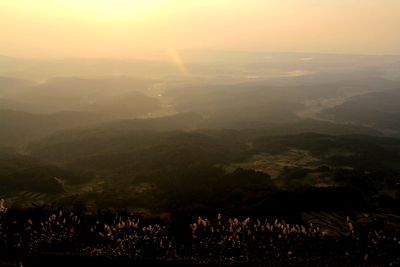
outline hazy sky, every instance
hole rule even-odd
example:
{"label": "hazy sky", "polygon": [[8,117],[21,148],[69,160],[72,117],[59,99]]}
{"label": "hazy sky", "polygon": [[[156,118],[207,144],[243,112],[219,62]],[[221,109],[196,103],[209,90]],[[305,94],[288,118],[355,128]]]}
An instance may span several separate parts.
{"label": "hazy sky", "polygon": [[400,0],[107,0],[0,0],[0,55],[38,57],[146,57],[159,52],[187,49],[248,50],[275,52],[291,51],[345,53],[400,54]]}

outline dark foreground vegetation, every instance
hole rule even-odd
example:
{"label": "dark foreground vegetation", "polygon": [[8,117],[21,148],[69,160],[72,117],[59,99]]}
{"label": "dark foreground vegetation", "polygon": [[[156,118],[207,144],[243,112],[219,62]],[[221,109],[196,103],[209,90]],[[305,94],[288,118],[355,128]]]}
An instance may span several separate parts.
{"label": "dark foreground vegetation", "polygon": [[357,135],[343,135],[339,136],[309,133],[294,135],[267,136],[263,134],[251,135],[245,131],[142,131],[128,129],[117,131],[115,126],[98,131],[89,130],[73,135],[53,135],[50,141],[34,145],[30,156],[4,151],[1,157],[0,188],[9,208],[0,214],[1,262],[6,265],[47,266],[95,265],[100,266],[152,266],[156,265],[183,266],[398,266],[400,246],[400,182],[400,141],[394,138]]}
{"label": "dark foreground vegetation", "polygon": [[70,266],[71,264],[105,266],[125,266],[129,265],[144,266],[164,265],[169,266],[199,266],[203,265],[250,266],[398,266],[400,262],[400,232],[398,228],[373,215],[364,214],[345,217],[340,228],[334,231],[322,225],[310,223],[300,220],[289,220],[265,218],[231,218],[218,214],[212,218],[199,217],[195,218],[171,218],[167,220],[143,218],[140,214],[103,212],[91,215],[78,213],[65,209],[36,208],[29,210],[3,210],[0,214],[0,264],[22,264],[26,266]]}

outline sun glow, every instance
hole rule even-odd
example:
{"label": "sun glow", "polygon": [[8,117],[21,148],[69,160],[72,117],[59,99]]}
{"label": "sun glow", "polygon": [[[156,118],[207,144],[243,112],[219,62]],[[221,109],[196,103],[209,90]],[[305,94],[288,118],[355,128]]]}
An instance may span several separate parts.
{"label": "sun glow", "polygon": [[324,0],[184,0],[0,0],[0,55],[46,57],[74,56],[95,57],[151,57],[155,54],[168,55],[184,73],[185,67],[180,64],[180,50],[194,49],[278,51],[300,52],[307,51],[337,53],[384,53],[399,54],[400,36],[398,29],[399,21],[400,0],[348,0],[344,1]]}
{"label": "sun glow", "polygon": [[163,0],[92,0],[78,1],[64,0],[59,2],[65,10],[73,13],[78,16],[83,17],[100,20],[126,20],[146,17],[151,14],[162,8],[163,4],[167,1]]}

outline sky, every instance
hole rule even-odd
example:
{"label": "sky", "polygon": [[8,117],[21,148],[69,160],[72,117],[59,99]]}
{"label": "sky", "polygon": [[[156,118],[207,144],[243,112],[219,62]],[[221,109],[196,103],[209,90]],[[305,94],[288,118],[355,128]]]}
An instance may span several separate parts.
{"label": "sky", "polygon": [[83,57],[110,58],[149,58],[166,53],[175,53],[180,50],[194,50],[203,49],[237,51],[343,53],[358,54],[400,54],[400,0],[394,0],[0,0],[0,55],[32,58]]}

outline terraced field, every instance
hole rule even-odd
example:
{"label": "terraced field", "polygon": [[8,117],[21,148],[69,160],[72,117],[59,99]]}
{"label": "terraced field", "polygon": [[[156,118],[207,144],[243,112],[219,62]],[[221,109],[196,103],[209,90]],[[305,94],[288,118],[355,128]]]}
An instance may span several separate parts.
{"label": "terraced field", "polygon": [[227,167],[228,172],[237,168],[250,169],[257,171],[266,173],[270,175],[272,179],[277,179],[285,168],[301,167],[304,168],[315,168],[322,164],[321,160],[313,156],[311,156],[309,151],[296,149],[292,149],[286,153],[275,155],[264,153],[255,155],[250,158],[244,162],[232,164]]}

